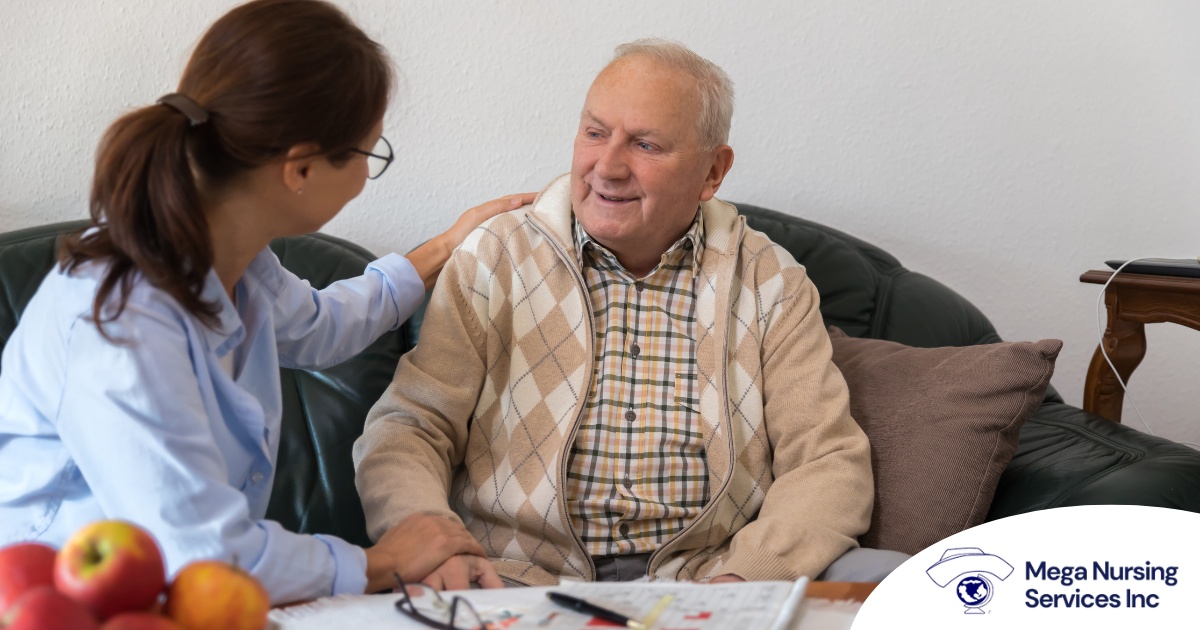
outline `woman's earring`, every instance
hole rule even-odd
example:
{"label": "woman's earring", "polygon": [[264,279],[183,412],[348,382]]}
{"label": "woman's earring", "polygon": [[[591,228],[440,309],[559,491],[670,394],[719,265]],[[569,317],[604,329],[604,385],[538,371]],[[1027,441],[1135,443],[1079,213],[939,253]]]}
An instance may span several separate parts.
{"label": "woman's earring", "polygon": [[300,189],[298,189],[297,192],[298,195],[302,195],[303,191],[302,188]]}

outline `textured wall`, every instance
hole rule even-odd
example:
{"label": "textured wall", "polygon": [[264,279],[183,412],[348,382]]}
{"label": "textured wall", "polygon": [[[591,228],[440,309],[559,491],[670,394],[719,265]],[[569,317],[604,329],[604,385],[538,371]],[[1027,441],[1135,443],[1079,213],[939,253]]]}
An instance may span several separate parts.
{"label": "textured wall", "polygon": [[[406,250],[440,230],[465,207],[502,194],[538,188],[569,167],[571,138],[588,83],[618,43],[650,33],[682,40],[729,70],[739,90],[732,139],[738,158],[721,196],[779,209],[840,228],[888,249],[910,267],[939,279],[978,304],[1007,339],[1061,338],[1067,342],[1053,383],[1074,403],[1080,400],[1083,375],[1095,343],[1095,286],[1078,284],[1078,274],[1115,257],[1200,255],[1200,5],[1186,0],[961,2],[771,1],[728,3],[687,0],[613,0],[604,3],[481,0],[477,2],[342,0],[341,4],[393,53],[404,81],[386,122],[386,133],[400,152],[396,164],[325,229],[378,251]],[[84,216],[93,148],[104,127],[119,113],[169,92],[202,28],[234,3],[227,0],[149,3],[142,0],[1,0],[0,16],[0,230]],[[1200,422],[1193,422],[1200,368],[1200,334],[1162,325],[1149,328],[1151,351],[1131,386],[1156,433],[1200,443]]]}

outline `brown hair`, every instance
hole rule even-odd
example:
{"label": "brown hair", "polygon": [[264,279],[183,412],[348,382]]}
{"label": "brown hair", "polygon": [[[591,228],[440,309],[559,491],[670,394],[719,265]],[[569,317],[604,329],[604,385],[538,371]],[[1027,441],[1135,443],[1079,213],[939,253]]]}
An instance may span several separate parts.
{"label": "brown hair", "polygon": [[[192,54],[177,89],[209,112],[209,121],[193,126],[188,117],[170,106],[153,105],[127,113],[110,126],[99,144],[90,198],[91,228],[63,239],[58,259],[67,271],[91,259],[110,263],[93,302],[93,316],[98,326],[115,319],[123,311],[136,273],[174,298],[191,313],[211,324],[220,306],[199,298],[214,257],[207,220],[200,206],[199,190],[217,190],[241,173],[286,154],[292,146],[312,142],[333,161],[344,161],[384,115],[392,81],[392,68],[383,48],[364,34],[339,8],[321,0],[256,0],[234,8],[209,27]],[[115,310],[101,312],[114,290],[120,289]]]}

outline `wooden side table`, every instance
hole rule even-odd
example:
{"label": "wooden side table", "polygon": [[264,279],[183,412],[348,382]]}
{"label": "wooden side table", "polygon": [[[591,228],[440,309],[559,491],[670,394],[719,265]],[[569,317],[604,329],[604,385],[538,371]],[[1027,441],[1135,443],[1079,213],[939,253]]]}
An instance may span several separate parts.
{"label": "wooden side table", "polygon": [[846,600],[863,603],[878,585],[878,583],[852,582],[810,581],[806,589],[805,597],[809,598],[831,600],[835,601]]}
{"label": "wooden side table", "polygon": [[[1200,330],[1200,278],[1122,273],[1110,283],[1104,297],[1107,310],[1107,324],[1101,343],[1125,384],[1146,354],[1145,324],[1169,322]],[[1098,346],[1089,366],[1085,382],[1083,409],[1116,422],[1121,421],[1124,392]],[[1112,275],[1111,271],[1091,270],[1081,275],[1080,282],[1104,285]]]}

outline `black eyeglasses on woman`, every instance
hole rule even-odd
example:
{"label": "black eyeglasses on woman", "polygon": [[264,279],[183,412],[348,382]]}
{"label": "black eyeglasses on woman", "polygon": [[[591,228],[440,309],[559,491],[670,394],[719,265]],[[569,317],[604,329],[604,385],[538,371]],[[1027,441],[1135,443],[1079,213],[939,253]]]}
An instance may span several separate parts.
{"label": "black eyeglasses on woman", "polygon": [[365,151],[355,148],[348,149],[352,152],[367,156],[368,160],[368,179],[375,179],[379,178],[394,159],[393,151],[389,142],[382,135],[379,140],[371,152]]}

